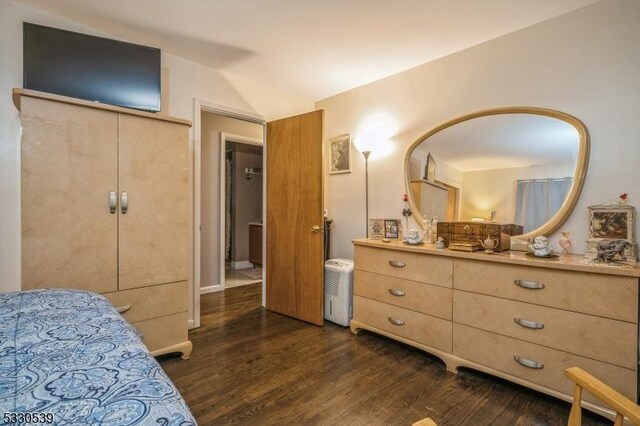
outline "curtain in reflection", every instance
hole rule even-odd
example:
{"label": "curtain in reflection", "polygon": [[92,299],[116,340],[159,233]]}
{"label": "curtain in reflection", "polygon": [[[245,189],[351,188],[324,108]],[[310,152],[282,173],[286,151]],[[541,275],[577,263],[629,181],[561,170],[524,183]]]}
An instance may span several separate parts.
{"label": "curtain in reflection", "polygon": [[560,208],[564,202],[573,182],[573,178],[568,177],[566,178],[557,178],[526,180],[518,180],[516,194],[516,209],[515,222],[524,226],[524,232],[532,231],[548,221]]}

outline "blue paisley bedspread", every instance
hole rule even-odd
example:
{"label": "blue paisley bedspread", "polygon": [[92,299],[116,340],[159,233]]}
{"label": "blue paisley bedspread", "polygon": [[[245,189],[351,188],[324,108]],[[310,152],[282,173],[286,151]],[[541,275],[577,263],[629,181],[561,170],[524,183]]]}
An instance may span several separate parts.
{"label": "blue paisley bedspread", "polygon": [[52,289],[0,294],[0,425],[5,422],[4,413],[53,413],[53,424],[66,425],[196,425],[195,421],[182,397],[156,361],[144,346],[136,330],[123,319],[106,299],[98,294],[75,290],[62,290]]}

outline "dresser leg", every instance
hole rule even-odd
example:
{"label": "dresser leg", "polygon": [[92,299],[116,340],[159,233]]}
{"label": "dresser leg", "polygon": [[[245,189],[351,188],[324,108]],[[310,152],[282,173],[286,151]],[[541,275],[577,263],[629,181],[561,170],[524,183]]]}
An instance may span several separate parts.
{"label": "dresser leg", "polygon": [[188,340],[178,344],[163,348],[150,352],[155,357],[161,355],[172,353],[182,353],[181,358],[184,360],[189,359],[192,351],[192,343]]}
{"label": "dresser leg", "polygon": [[358,322],[354,320],[351,320],[350,323],[350,330],[352,333],[357,335],[361,328]]}

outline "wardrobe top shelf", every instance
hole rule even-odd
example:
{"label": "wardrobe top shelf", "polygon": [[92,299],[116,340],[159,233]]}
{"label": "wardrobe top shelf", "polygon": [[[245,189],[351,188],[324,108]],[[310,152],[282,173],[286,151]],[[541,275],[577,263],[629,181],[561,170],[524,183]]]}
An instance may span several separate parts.
{"label": "wardrobe top shelf", "polygon": [[591,263],[581,255],[560,256],[556,259],[538,259],[528,256],[524,252],[510,251],[493,254],[485,254],[484,251],[470,252],[457,251],[446,249],[436,249],[434,244],[426,244],[414,246],[406,244],[398,240],[393,240],[387,243],[374,239],[356,239],[352,241],[356,245],[411,252],[481,261],[529,266],[563,270],[568,270],[621,276],[640,277],[640,264],[627,264],[616,266]]}
{"label": "wardrobe top shelf", "polygon": [[124,114],[142,117],[185,125],[192,127],[191,121],[157,113],[153,113],[127,108],[95,102],[59,95],[26,89],[18,88],[13,88],[13,100],[14,104],[19,111],[21,110],[21,97],[25,96],[75,105]]}

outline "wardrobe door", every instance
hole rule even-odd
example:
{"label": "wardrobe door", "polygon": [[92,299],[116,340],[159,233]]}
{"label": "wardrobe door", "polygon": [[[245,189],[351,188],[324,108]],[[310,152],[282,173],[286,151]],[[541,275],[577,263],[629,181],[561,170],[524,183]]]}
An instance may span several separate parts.
{"label": "wardrobe door", "polygon": [[189,275],[189,240],[190,208],[188,126],[179,124],[120,114],[119,119],[119,184],[120,198],[119,235],[119,290],[187,280]]}
{"label": "wardrobe door", "polygon": [[[116,201],[117,181],[117,114],[63,103],[27,97],[21,98],[22,144],[22,175],[21,179],[22,207],[22,286],[23,290],[52,287],[76,288],[108,293],[117,289],[117,213],[114,204],[112,213],[110,203]],[[109,195],[113,190],[113,200]]]}

